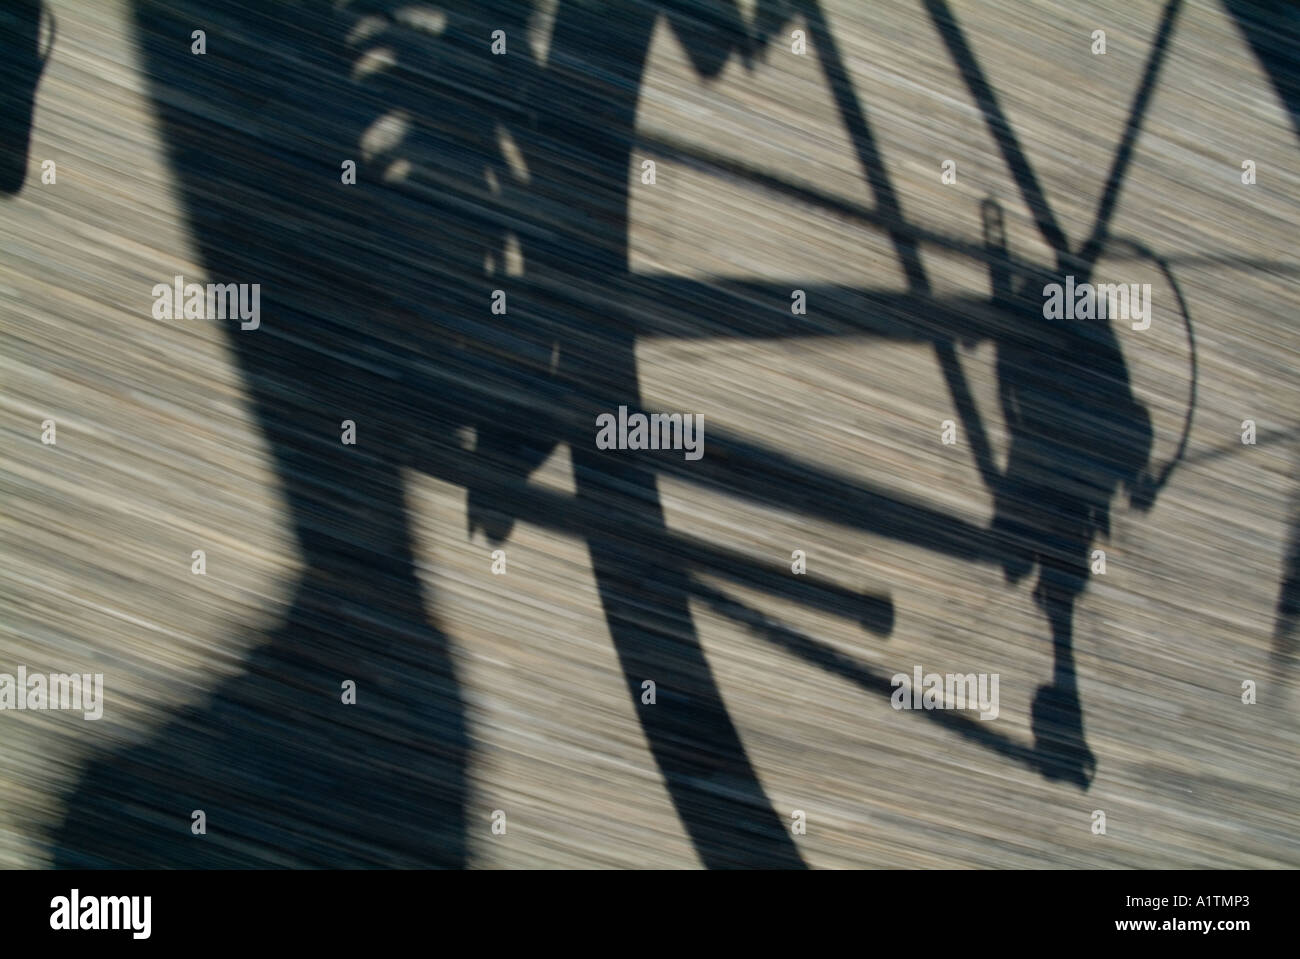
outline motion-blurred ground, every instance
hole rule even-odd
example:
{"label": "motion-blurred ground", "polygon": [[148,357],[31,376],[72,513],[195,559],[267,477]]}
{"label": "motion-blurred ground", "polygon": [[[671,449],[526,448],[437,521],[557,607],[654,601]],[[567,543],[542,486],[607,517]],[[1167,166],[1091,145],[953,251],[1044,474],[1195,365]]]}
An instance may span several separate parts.
{"label": "motion-blurred ground", "polygon": [[[582,87],[584,120],[509,76],[460,74],[470,117],[454,134],[424,114],[433,160],[447,137],[490,141],[505,159],[491,175],[531,219],[503,224],[474,205],[492,200],[384,156],[404,128],[365,71],[409,68],[396,90],[417,91],[440,66],[400,31],[468,30],[488,49],[495,10],[439,20],[434,4],[373,4],[381,32],[367,50],[366,5],[351,4],[352,45],[317,5],[54,0],[54,41],[37,90],[25,184],[0,207],[0,672],[103,672],[108,696],[103,721],[57,712],[0,712],[0,865],[266,864],[681,867],[745,856],[705,842],[807,814],[796,854],[811,867],[1300,866],[1300,739],[1287,588],[1300,518],[1300,278],[1294,13],[1200,0],[1177,8],[1120,183],[1107,187],[1168,8],[1162,3],[855,2],[767,11],[740,0],[740,24],[774,33],[742,56],[712,4],[622,5],[584,15],[593,36],[561,38],[615,62],[636,29],[650,30],[639,90],[621,88],[618,67]],[[1032,704],[1055,670],[1051,632],[1029,575],[1011,584],[986,540],[996,506],[932,342],[899,329],[945,323],[936,304],[989,300],[981,203],[1000,204],[1012,254],[1048,269],[1055,260],[1042,228],[1044,208],[1077,251],[1110,196],[1109,228],[1167,259],[1194,326],[1199,371],[1192,429],[1180,463],[1145,513],[1114,492],[1103,575],[1093,575],[1073,610],[1073,656],[1091,779],[1045,775]],[[701,473],[673,454],[656,479],[668,532],[619,538],[618,493],[578,509],[569,443],[558,442],[529,482],[549,494],[518,510],[499,577],[465,488],[494,465],[456,452],[474,433],[453,414],[489,424],[493,389],[506,409],[516,351],[543,371],[556,343],[569,370],[632,365],[606,353],[626,339],[646,409],[703,413],[707,427]],[[677,566],[690,566],[689,619],[770,811],[750,803],[743,770],[716,781],[679,763],[670,789],[637,713],[675,708],[671,681],[651,708],[633,698],[611,635],[611,603],[646,633],[682,628]],[[1104,280],[1152,284],[1151,329],[1113,325],[1134,397],[1150,411],[1152,469],[1174,458],[1187,413],[1192,355],[1173,285],[1152,261],[1116,244],[1097,263]],[[446,295],[532,281],[535,265],[555,289],[538,317],[587,302],[591,314],[525,348],[469,330],[489,366],[453,368]],[[975,732],[890,706],[888,676],[924,671],[999,674],[1001,715]],[[267,289],[263,330],[151,316],[154,284],[207,280],[218,264]],[[998,471],[1010,457],[995,337],[951,337]],[[546,43],[588,5],[559,3],[527,16],[505,4],[511,56],[586,76]],[[306,529],[374,546],[373,564],[419,590],[351,578],[360,553],[321,574],[302,545]],[[365,319],[328,281],[387,262],[396,303]],[[332,210],[341,161],[355,156],[370,184],[390,175],[401,200]],[[554,155],[567,124],[631,139],[608,157]],[[437,237],[395,221],[427,190],[448,224]],[[924,296],[886,225],[894,210],[912,225]],[[900,315],[880,324],[844,290],[894,294]],[[562,250],[590,230],[587,264],[529,259],[530,249]],[[584,211],[620,190],[626,190],[627,230]],[[657,748],[695,755],[689,724],[667,722]],[[599,110],[601,84],[635,108],[629,130]],[[486,268],[474,243],[496,228],[518,234]],[[371,155],[337,137],[330,118],[355,115]],[[303,290],[278,303],[275,282],[302,255]],[[610,280],[603,238],[625,243],[628,277]],[[605,301],[643,321],[636,338],[585,331],[625,322]],[[315,393],[293,395],[316,344],[323,347]],[[568,174],[625,161],[620,185]],[[599,585],[588,541],[596,526],[612,583]],[[538,159],[525,176],[509,163],[511,135]],[[394,548],[393,503],[411,530],[409,558]],[[906,499],[927,507],[912,526],[889,505]],[[661,680],[649,638],[634,668]],[[336,466],[313,485],[313,442]],[[450,263],[421,291],[422,256]],[[788,573],[793,550],[806,551],[809,585]],[[418,319],[442,311],[448,319],[425,343]],[[359,425],[355,451],[337,443],[343,419]],[[339,704],[339,682],[359,681],[358,706]],[[208,837],[189,834],[195,808],[208,810]],[[807,316],[789,313],[792,290],[808,291]],[[530,324],[535,301],[521,293],[515,323]],[[430,453],[388,459],[406,437]],[[687,655],[662,673],[699,679]],[[191,29],[205,29],[208,54],[191,54]],[[791,31],[806,31],[808,54],[791,53]],[[947,419],[960,426],[956,446],[939,442]],[[41,444],[44,420],[57,422],[57,445]],[[1258,704],[1242,705],[1244,680],[1258,684]],[[190,573],[195,549],[206,551],[206,576]],[[314,76],[316,104],[292,99]]]}

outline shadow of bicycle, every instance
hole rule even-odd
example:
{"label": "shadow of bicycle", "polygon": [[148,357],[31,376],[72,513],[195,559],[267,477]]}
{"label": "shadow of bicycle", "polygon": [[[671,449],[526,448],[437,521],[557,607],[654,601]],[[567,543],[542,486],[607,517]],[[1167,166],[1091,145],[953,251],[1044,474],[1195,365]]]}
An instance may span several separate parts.
{"label": "shadow of bicycle", "polygon": [[[941,359],[956,339],[992,338],[1012,442],[992,529],[975,528],[928,506],[801,463],[751,439],[710,433],[709,456],[699,462],[594,448],[596,414],[641,403],[635,344],[651,322],[680,332],[707,317],[733,337],[788,336],[788,289],[636,276],[628,269],[628,182],[638,93],[653,25],[666,15],[703,78],[758,44],[732,3],[561,4],[544,62],[527,43],[531,5],[499,2],[428,4],[303,0],[282,9],[253,0],[138,0],[132,5],[148,83],[206,273],[214,281],[262,284],[261,328],[230,327],[231,342],[286,495],[305,572],[281,627],[255,645],[239,674],[166,723],[149,742],[92,761],[67,799],[67,815],[53,842],[60,867],[460,866],[466,863],[468,730],[448,640],[416,575],[401,471],[424,470],[468,489],[471,526],[499,543],[520,518],[587,539],[605,620],[651,751],[684,826],[705,866],[800,867],[803,860],[766,796],[720,694],[688,609],[692,597],[744,622],[759,636],[889,696],[883,677],[703,585],[701,569],[840,614],[880,635],[893,629],[893,605],[695,543],[667,529],[655,477],[670,474],[759,503],[799,504],[846,525],[1003,568],[1015,580],[1040,567],[1038,594],[1056,647],[1055,676],[1034,702],[1032,748],[947,712],[919,714],[1044,775],[1086,787],[1093,772],[1074,675],[1072,619],[1094,536],[1107,533],[1111,496],[1140,475],[1151,450],[1150,422],[1133,397],[1119,346],[1106,323],[1045,326],[1036,282],[993,237],[986,242],[992,294],[965,299],[841,289],[816,290],[831,330],[934,343]],[[530,487],[527,478],[559,443],[571,449],[576,493],[567,497]],[[828,76],[862,156],[877,159],[867,122],[841,69]],[[888,229],[904,231],[884,166],[867,163]],[[196,808],[214,827],[200,842],[188,830]],[[640,705],[641,681],[654,676],[659,704]],[[354,447],[338,442],[345,418],[365,437]],[[342,679],[367,692],[341,708]],[[190,54],[191,32],[206,30],[207,54]],[[493,30],[504,30],[509,55],[491,54]],[[764,32],[775,32],[784,14],[765,6]],[[507,292],[508,313],[492,312],[495,290]],[[346,160],[357,162],[355,185],[341,178]],[[472,453],[460,441],[467,425],[477,438]]]}

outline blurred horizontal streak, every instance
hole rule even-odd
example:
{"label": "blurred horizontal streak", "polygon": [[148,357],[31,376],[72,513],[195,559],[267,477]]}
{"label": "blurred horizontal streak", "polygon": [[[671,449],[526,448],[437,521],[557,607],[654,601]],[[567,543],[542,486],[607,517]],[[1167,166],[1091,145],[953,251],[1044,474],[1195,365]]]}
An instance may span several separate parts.
{"label": "blurred horizontal streak", "polygon": [[[1060,275],[1043,264],[1013,255],[1000,255],[957,234],[944,233],[926,225],[885,216],[876,209],[843,196],[825,191],[712,149],[706,144],[674,137],[667,133],[639,134],[636,143],[650,154],[677,160],[700,172],[718,174],[733,182],[737,188],[758,189],[812,208],[831,212],[845,221],[892,233],[924,247],[932,247],[945,253],[989,265],[1005,264],[1019,274],[1038,277],[1049,283]],[[1167,254],[1162,258],[1172,266],[1227,266],[1235,269],[1300,276],[1300,260],[1275,260],[1238,254],[1197,252]],[[1149,259],[1141,253],[1107,248],[1105,258],[1108,263],[1122,263]]]}

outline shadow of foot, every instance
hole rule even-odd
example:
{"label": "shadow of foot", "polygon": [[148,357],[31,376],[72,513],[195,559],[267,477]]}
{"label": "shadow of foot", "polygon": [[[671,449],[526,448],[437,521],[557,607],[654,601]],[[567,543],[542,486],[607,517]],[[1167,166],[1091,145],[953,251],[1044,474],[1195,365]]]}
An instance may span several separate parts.
{"label": "shadow of foot", "polygon": [[1075,692],[1055,685],[1044,685],[1037,691],[1031,711],[1036,750],[1044,777],[1048,779],[1069,782],[1086,790],[1095,776],[1096,761],[1085,741],[1081,706]]}
{"label": "shadow of foot", "polygon": [[[91,763],[67,803],[68,814],[55,837],[55,865],[62,868],[403,868],[458,867],[464,865],[464,771],[466,747],[460,700],[440,635],[423,621],[399,619],[334,600],[327,585],[301,591],[291,614],[267,644],[251,652],[240,675],[223,683],[205,704],[179,713],[148,742]],[[205,813],[206,835],[195,835],[191,829],[195,810]],[[356,682],[355,705],[344,704],[343,681]]]}

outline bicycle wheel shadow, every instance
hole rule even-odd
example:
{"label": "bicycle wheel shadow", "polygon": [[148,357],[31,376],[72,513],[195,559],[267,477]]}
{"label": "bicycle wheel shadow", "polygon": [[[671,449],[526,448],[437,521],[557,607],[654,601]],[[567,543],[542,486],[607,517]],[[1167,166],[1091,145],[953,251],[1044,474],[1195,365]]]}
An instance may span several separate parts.
{"label": "bicycle wheel shadow", "polygon": [[[1290,119],[1294,132],[1300,137],[1300,43],[1300,13],[1294,5],[1265,0],[1248,3],[1243,0],[1224,0],[1224,5],[1267,76]],[[1293,507],[1283,571],[1278,587],[1271,664],[1280,679],[1293,675],[1300,664],[1300,507]]]}

